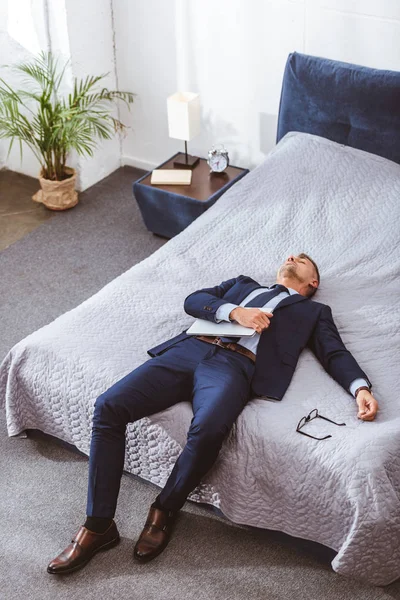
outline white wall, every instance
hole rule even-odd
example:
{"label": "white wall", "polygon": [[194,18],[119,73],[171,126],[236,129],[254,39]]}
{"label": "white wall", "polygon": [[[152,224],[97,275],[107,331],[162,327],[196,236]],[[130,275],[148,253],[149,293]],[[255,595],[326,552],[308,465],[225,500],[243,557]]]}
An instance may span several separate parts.
{"label": "white wall", "polygon": [[[72,70],[75,77],[85,79],[87,75],[94,75],[109,74],[99,84],[98,89],[105,87],[115,91],[117,80],[114,61],[112,3],[108,0],[65,0],[67,7],[67,22]],[[119,136],[115,134],[112,139],[99,142],[98,147],[93,157],[78,157],[78,169],[80,176],[80,185],[79,189],[83,190],[100,180],[121,166],[121,149]],[[113,111],[114,116],[118,117],[117,110]]]}
{"label": "white wall", "polygon": [[[0,64],[27,57],[37,47],[46,47],[46,18],[52,45],[71,57],[71,77],[110,71],[107,86],[138,93],[130,113],[122,106],[120,119],[131,128],[121,144],[117,138],[102,145],[91,160],[72,158],[72,166],[79,166],[81,190],[119,167],[120,162],[150,169],[183,148],[183,143],[168,137],[166,97],[178,90],[200,92],[202,105],[202,133],[189,144],[189,151],[204,156],[213,143],[224,142],[229,151],[232,163],[252,168],[262,161],[275,142],[277,116],[283,71],[288,52],[297,51],[379,68],[400,70],[400,0],[217,0],[61,0],[1,0],[0,5]],[[21,167],[17,149],[6,163],[9,168],[36,175],[39,168],[27,152]],[[10,11],[19,17],[19,40],[10,33],[8,19]],[[0,140],[0,165],[5,152],[5,142]],[[26,40],[37,36],[36,45]]]}
{"label": "white wall", "polygon": [[[117,47],[117,62],[120,85],[139,93],[133,113],[132,130],[123,142],[123,163],[152,168],[184,146],[182,142],[168,138],[166,106],[166,97],[186,85],[189,91],[201,93],[203,132],[189,144],[189,151],[204,156],[213,143],[223,142],[230,152],[232,163],[251,168],[260,163],[275,143],[277,117],[283,72],[287,55],[293,50],[378,68],[400,70],[400,0],[217,0],[145,0],[114,0],[114,7]],[[182,32],[181,20],[186,24]]]}
{"label": "white wall", "polygon": [[138,94],[129,114],[125,108],[121,108],[121,120],[130,126],[128,133],[122,144],[122,154],[132,156],[133,165],[152,169],[152,163],[169,157],[174,151],[177,142],[168,138],[166,115],[166,97],[176,89],[176,50],[174,0],[114,0],[114,14],[117,68],[119,85],[122,90],[129,90]]}

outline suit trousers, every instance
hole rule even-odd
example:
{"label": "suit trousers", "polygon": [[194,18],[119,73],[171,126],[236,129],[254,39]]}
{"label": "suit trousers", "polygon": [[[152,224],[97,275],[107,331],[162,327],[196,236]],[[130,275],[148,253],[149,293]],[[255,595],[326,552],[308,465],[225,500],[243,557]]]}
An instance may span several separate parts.
{"label": "suit trousers", "polygon": [[202,478],[211,468],[216,460],[224,440],[249,399],[251,392],[251,380],[254,373],[254,363],[245,356],[193,338],[188,338],[179,342],[160,355],[150,359],[125,376],[97,398],[95,405],[90,452],[87,509],[87,516],[114,518],[123,469],[125,453],[125,436],[127,424],[164,410],[182,401],[192,401],[193,417],[188,431],[186,445],[177,460],[167,481],[158,498],[163,508],[170,510],[178,510],[183,506],[189,493],[199,484]]}

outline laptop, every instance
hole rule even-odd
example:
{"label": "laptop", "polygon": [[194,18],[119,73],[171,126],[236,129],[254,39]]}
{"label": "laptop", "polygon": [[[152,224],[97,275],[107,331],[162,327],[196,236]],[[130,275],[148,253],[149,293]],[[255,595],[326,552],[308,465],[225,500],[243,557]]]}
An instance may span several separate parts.
{"label": "laptop", "polygon": [[[217,323],[202,319],[197,319],[186,332],[189,335],[200,335],[226,337],[251,337],[256,333],[254,329],[246,327],[236,323],[224,322]],[[261,309],[265,312],[272,312],[271,308],[268,307]]]}
{"label": "laptop", "polygon": [[189,335],[196,335],[217,336],[221,337],[225,336],[230,337],[241,337],[243,336],[250,337],[255,334],[255,330],[251,328],[248,328],[238,324],[225,322],[217,323],[202,319],[196,319],[189,329],[185,332]]}

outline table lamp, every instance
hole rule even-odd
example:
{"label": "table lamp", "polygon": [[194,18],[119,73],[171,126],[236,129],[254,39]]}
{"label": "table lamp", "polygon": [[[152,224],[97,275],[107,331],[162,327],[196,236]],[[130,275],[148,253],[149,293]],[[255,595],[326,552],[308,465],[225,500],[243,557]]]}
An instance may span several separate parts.
{"label": "table lamp", "polygon": [[199,162],[199,157],[191,156],[187,154],[187,142],[194,138],[200,131],[200,99],[199,94],[188,92],[177,92],[167,98],[167,108],[168,116],[169,136],[173,138],[185,141],[185,152],[184,156],[178,157],[174,160],[174,167],[182,169],[193,169]]}

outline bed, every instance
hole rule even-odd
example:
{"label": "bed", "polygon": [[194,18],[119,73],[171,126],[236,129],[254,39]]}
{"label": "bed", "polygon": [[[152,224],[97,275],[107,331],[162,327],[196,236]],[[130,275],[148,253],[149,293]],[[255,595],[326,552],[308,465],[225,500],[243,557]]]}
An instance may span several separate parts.
{"label": "bed", "polygon": [[[282,89],[277,144],[263,163],[230,189],[213,207],[147,259],[122,274],[89,299],[13,346],[0,366],[0,398],[6,409],[9,436],[35,428],[70,443],[88,455],[94,402],[100,394],[149,357],[146,350],[188,327],[194,320],[183,312],[183,301],[189,292],[244,273],[267,285],[275,282],[277,268],[290,253],[306,252],[319,264],[322,282],[315,299],[331,306],[341,337],[371,381],[380,409],[375,422],[358,421],[355,400],[326,373],[308,348],[303,351],[289,389],[281,403],[252,398],[227,437],[217,462],[189,499],[218,507],[232,522],[284,532],[296,537],[316,541],[336,551],[331,567],[339,574],[358,578],[375,585],[386,585],[400,577],[400,419],[397,400],[400,308],[398,304],[400,255],[398,229],[400,186],[400,104],[400,75],[294,53],[288,57]],[[125,470],[162,487],[185,442],[192,414],[189,401],[128,426]],[[317,418],[308,424],[312,436],[333,435],[326,441],[316,441],[296,433],[298,420],[316,406],[322,415],[347,426],[337,427]],[[378,101],[374,107],[364,102],[366,86]],[[341,99],[333,107],[333,92]],[[392,110],[382,119],[378,111]]]}

